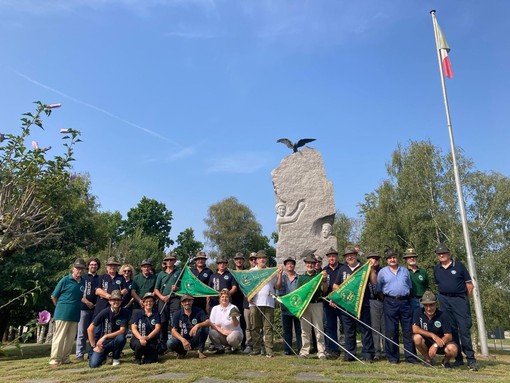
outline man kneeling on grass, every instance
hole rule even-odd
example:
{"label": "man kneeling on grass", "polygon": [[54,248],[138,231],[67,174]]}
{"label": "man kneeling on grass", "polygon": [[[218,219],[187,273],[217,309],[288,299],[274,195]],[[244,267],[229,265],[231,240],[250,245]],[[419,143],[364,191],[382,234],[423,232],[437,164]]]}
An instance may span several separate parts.
{"label": "man kneeling on grass", "polygon": [[198,348],[198,357],[205,360],[206,356],[204,353],[205,343],[209,334],[209,330],[210,322],[207,316],[203,310],[197,307],[193,307],[193,296],[185,294],[181,298],[181,309],[175,313],[173,317],[171,333],[172,337],[168,342],[168,350],[178,353],[177,359],[182,359],[186,356],[187,352],[194,348]]}
{"label": "man kneeling on grass", "polygon": [[456,357],[458,351],[458,347],[452,340],[452,327],[448,317],[443,314],[437,307],[437,301],[434,294],[430,291],[426,291],[420,301],[424,308],[417,308],[414,313],[412,330],[413,332],[413,340],[417,350],[422,354],[426,362],[433,365],[436,354],[444,355],[441,365],[445,368],[451,368],[449,360]]}
{"label": "man kneeling on grass", "polygon": [[120,356],[126,342],[126,335],[130,314],[128,310],[121,308],[122,296],[120,290],[113,290],[109,299],[110,307],[101,310],[87,329],[88,337],[91,347],[89,354],[89,367],[94,368],[101,366],[106,360],[109,352],[112,352],[112,366],[116,366],[120,365]]}

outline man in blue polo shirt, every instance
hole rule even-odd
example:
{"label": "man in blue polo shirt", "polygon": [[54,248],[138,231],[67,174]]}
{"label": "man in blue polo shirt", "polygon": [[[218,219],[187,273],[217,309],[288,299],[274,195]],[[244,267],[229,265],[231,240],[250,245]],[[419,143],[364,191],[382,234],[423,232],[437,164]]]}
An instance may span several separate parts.
{"label": "man in blue polo shirt", "polygon": [[198,348],[198,355],[199,359],[206,359],[204,352],[205,345],[209,332],[210,322],[206,314],[202,309],[193,307],[193,302],[194,298],[190,295],[186,294],[181,297],[181,304],[182,308],[175,313],[172,320],[172,326],[171,333],[172,337],[168,342],[168,350],[177,353],[177,359],[184,359],[187,353],[194,348]]}
{"label": "man in blue polo shirt", "polygon": [[[439,293],[438,297],[441,309],[448,315],[453,327],[453,341],[461,346],[462,350],[466,356],[468,363],[468,368],[472,371],[478,371],[470,333],[472,323],[469,300],[472,294],[473,286],[471,277],[465,266],[459,261],[452,259],[448,247],[444,244],[439,244],[435,250],[440,262],[434,268],[434,275]],[[453,366],[456,367],[463,365],[463,358],[460,351]]]}
{"label": "man in blue polo shirt", "polygon": [[98,315],[103,310],[109,306],[111,292],[118,289],[124,297],[128,292],[127,285],[123,276],[118,273],[118,269],[121,264],[116,261],[115,257],[109,257],[106,263],[106,273],[99,277],[99,285],[96,289],[97,300],[94,313],[94,317]]}
{"label": "man in blue polo shirt", "polygon": [[87,331],[90,344],[89,361],[89,367],[94,368],[101,366],[105,361],[109,352],[112,352],[112,366],[116,366],[120,365],[120,356],[126,342],[126,334],[130,315],[129,311],[121,307],[122,297],[120,290],[115,290],[111,292],[109,300],[110,306],[101,311],[94,319]]}
{"label": "man in blue polo shirt", "polygon": [[[238,284],[228,269],[228,260],[224,257],[219,257],[216,262],[218,267],[217,272],[213,273],[209,281],[209,287],[210,287],[219,292],[224,289],[228,289],[231,295],[232,296],[237,290]],[[212,308],[219,304],[219,297],[215,296],[209,297],[208,295],[206,305],[206,313],[210,314]]]}
{"label": "man in blue polo shirt", "polygon": [[[195,267],[191,268],[191,271],[200,281],[206,285],[209,285],[209,281],[213,273],[213,271],[207,267],[206,263],[207,259],[207,254],[203,251],[199,251],[196,255],[194,259],[195,263]],[[201,308],[205,313],[206,309],[207,301],[206,297],[196,297],[194,301],[194,306]]]}
{"label": "man in blue polo shirt", "polygon": [[[372,364],[375,354],[375,350],[372,335],[371,324],[369,295],[370,295],[368,284],[367,285],[361,307],[360,318],[361,324],[349,314],[344,311],[340,310],[345,339],[345,349],[350,353],[344,356],[344,361],[354,361],[354,356],[356,353],[356,330],[358,329],[361,334],[362,350],[363,359],[367,362]],[[354,246],[350,245],[345,248],[344,258],[345,262],[340,268],[337,278],[334,282],[334,291],[343,283],[357,270],[362,266],[357,257],[358,253]],[[377,279],[376,269],[372,269],[369,278],[372,283],[376,283]],[[368,261],[373,265],[375,260]]]}
{"label": "man in blue polo shirt", "polygon": [[381,269],[377,276],[376,292],[383,294],[384,298],[383,302],[384,318],[386,330],[386,336],[394,342],[386,340],[385,347],[388,360],[391,364],[396,364],[400,362],[400,354],[398,345],[399,339],[399,323],[402,328],[405,352],[405,361],[412,364],[418,363],[416,359],[413,355],[415,350],[412,338],[412,314],[410,301],[411,281],[409,274],[406,268],[399,266],[396,252],[389,248],[385,253],[385,258],[388,265]]}
{"label": "man in blue polo shirt", "polygon": [[420,304],[424,306],[415,310],[413,316],[413,341],[417,349],[423,356],[428,364],[434,365],[434,359],[437,354],[445,355],[441,363],[444,368],[451,368],[449,360],[456,357],[458,350],[457,345],[452,340],[452,328],[448,316],[441,311],[437,309],[437,301],[434,294],[430,291],[426,291],[420,300]]}
{"label": "man in blue polo shirt", "polygon": [[81,302],[82,302],[81,306],[80,321],[78,325],[78,329],[76,341],[76,360],[81,363],[84,359],[84,355],[86,351],[87,329],[92,321],[96,302],[97,300],[96,290],[99,285],[99,276],[97,273],[100,267],[101,263],[98,258],[90,258],[87,263],[88,271],[87,275],[83,277],[85,290]]}

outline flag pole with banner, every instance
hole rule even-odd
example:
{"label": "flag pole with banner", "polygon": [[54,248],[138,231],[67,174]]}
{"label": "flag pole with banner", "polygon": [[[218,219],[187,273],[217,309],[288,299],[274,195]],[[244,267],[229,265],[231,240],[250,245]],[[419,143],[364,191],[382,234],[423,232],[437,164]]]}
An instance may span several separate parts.
{"label": "flag pole with banner", "polygon": [[233,270],[229,270],[234,277],[237,282],[243,293],[247,298],[248,301],[251,301],[256,294],[260,291],[265,284],[273,278],[276,273],[278,269],[276,266],[271,268],[257,269],[237,271]]}
{"label": "flag pole with banner", "polygon": [[347,278],[336,290],[331,292],[327,297],[336,304],[339,305],[358,318],[360,317],[362,304],[366,289],[366,286],[370,276],[371,268],[370,262],[367,262]]}
{"label": "flag pole with banner", "polygon": [[468,267],[472,279],[473,285],[473,297],[477,321],[478,333],[482,355],[489,356],[484,319],[479,292],[475,265],[470,238],[461,183],[456,158],[456,151],[454,142],[453,131],[450,115],[448,99],[446,90],[445,75],[451,79],[453,75],[450,61],[448,55],[450,48],[435,16],[436,10],[429,11],[431,13],[434,30],[442,89],[451,149],[453,167],[457,194],[462,224]]}
{"label": "flag pole with banner", "polygon": [[307,322],[311,326],[320,332],[332,342],[336,344],[347,354],[348,354],[362,364],[366,366],[366,364],[346,349],[340,344],[334,340],[308,320],[302,316],[309,304],[318,287],[320,286],[323,279],[323,274],[319,273],[317,276],[292,292],[283,296],[274,296],[274,298],[288,309],[296,317]]}
{"label": "flag pole with banner", "polygon": [[293,291],[288,294],[281,296],[275,298],[288,309],[295,317],[300,318],[308,306],[310,301],[315,293],[323,278],[322,272],[320,273],[311,280],[300,287]]}

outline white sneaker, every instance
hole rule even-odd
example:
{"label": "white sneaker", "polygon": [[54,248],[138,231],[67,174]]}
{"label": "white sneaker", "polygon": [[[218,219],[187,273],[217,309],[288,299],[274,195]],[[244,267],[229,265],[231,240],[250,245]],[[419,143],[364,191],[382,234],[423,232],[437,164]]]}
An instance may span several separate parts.
{"label": "white sneaker", "polygon": [[112,366],[119,366],[120,364],[120,360],[118,359],[113,359],[112,362]]}

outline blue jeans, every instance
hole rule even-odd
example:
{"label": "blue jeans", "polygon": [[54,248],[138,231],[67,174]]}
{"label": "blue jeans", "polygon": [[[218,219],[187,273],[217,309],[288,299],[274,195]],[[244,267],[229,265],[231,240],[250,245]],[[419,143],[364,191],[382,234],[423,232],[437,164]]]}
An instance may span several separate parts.
{"label": "blue jeans", "polygon": [[[209,327],[200,327],[193,338],[187,340],[190,344],[192,349],[198,348],[199,351],[203,352],[205,348],[205,343],[208,337],[209,333]],[[186,355],[187,351],[185,350],[183,345],[180,340],[172,336],[168,341],[168,350],[175,352],[180,355]]]}
{"label": "blue jeans", "polygon": [[325,337],[326,350],[328,353],[332,353],[339,354],[340,350],[338,343],[338,320],[342,321],[341,320],[341,310],[333,307],[329,306],[329,304],[324,304],[324,306],[325,330],[327,337]]}
{"label": "blue jeans", "polygon": [[301,326],[299,318],[296,317],[290,314],[283,314],[282,312],[281,319],[282,321],[283,337],[285,341],[284,348],[285,353],[292,353],[292,348],[291,350],[293,335],[293,326],[295,331],[297,351],[299,353],[302,345],[301,338]]}
{"label": "blue jeans", "polygon": [[87,329],[91,322],[93,318],[94,310],[81,310],[80,315],[80,320],[78,324],[77,336],[76,341],[76,357],[83,357],[85,353],[86,349],[86,343],[88,339]]}
{"label": "blue jeans", "polygon": [[126,339],[125,334],[119,334],[115,338],[106,340],[103,344],[103,352],[96,352],[91,348],[89,354],[89,367],[94,368],[101,366],[105,361],[107,357],[109,352],[112,352],[112,359],[119,359],[122,351],[126,343]]}

